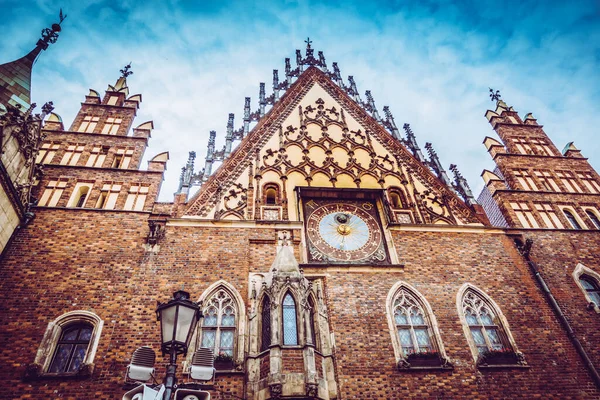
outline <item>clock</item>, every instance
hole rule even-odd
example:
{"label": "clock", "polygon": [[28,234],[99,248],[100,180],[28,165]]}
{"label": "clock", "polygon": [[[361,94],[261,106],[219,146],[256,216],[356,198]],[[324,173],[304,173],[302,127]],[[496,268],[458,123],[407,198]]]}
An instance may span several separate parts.
{"label": "clock", "polygon": [[371,263],[387,263],[387,255],[383,238],[383,234],[379,223],[376,205],[373,201],[329,200],[311,199],[304,203],[306,232],[309,261],[324,263],[350,263],[354,262]]}

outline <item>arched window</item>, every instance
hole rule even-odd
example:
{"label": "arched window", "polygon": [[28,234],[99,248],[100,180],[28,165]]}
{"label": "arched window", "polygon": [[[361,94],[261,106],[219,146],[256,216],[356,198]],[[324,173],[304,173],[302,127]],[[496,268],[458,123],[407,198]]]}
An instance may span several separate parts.
{"label": "arched window", "polygon": [[590,210],[586,210],[586,213],[591,221],[592,221],[596,228],[596,229],[600,229],[600,220],[596,214],[592,211]]}
{"label": "arched window", "polygon": [[77,372],[83,364],[89,345],[93,330],[93,326],[87,323],[80,323],[69,326],[64,329],[60,338],[57,343],[52,362],[48,370],[49,373],[60,373]]}
{"label": "arched window", "polygon": [[265,296],[262,303],[261,318],[261,342],[260,351],[267,350],[271,344],[271,305],[269,297]]}
{"label": "arched window", "polygon": [[85,205],[85,201],[89,192],[89,186],[85,186],[81,188],[79,193],[78,194],[77,203],[76,201],[75,207],[77,208],[81,208]]}
{"label": "arched window", "polygon": [[393,315],[397,333],[399,338],[402,349],[402,353],[404,357],[414,353],[431,352],[433,348],[429,323],[426,313],[416,297],[404,288],[400,288],[393,303]]}
{"label": "arched window", "polygon": [[399,209],[407,207],[406,206],[406,201],[403,193],[400,189],[396,188],[390,188],[388,191],[388,196],[390,203],[391,208],[395,209]]}
{"label": "arched window", "polygon": [[296,309],[296,305],[294,299],[289,292],[285,295],[282,305],[283,345],[298,345],[297,320]]}
{"label": "arched window", "polygon": [[569,210],[565,209],[564,208],[563,212],[565,216],[569,221],[571,225],[572,225],[574,229],[581,230],[582,228],[581,226],[573,214]]}
{"label": "arched window", "polygon": [[236,339],[237,313],[237,309],[236,304],[231,295],[227,290],[222,288],[218,290],[204,302],[205,306],[203,312],[204,317],[202,325],[201,338],[201,347],[212,348],[215,355],[222,354],[234,357],[234,352]]}
{"label": "arched window", "polygon": [[34,363],[40,366],[39,373],[43,375],[48,374],[74,374],[91,373],[92,369],[85,367],[93,365],[95,355],[98,345],[103,325],[103,321],[96,315],[88,311],[80,310],[66,313],[49,323],[36,356]]}
{"label": "arched window", "polygon": [[265,184],[264,189],[264,203],[267,205],[275,205],[279,204],[279,189],[278,185],[271,183],[267,184]]}
{"label": "arched window", "polygon": [[581,275],[579,278],[580,283],[585,290],[589,299],[597,306],[595,307],[600,307],[600,288],[597,281],[593,278],[587,275]]}
{"label": "arched window", "polygon": [[488,353],[488,352],[512,348],[504,334],[504,332],[500,318],[489,301],[486,301],[482,295],[472,289],[467,289],[464,294],[462,300],[462,311],[467,325],[469,329],[472,341],[479,354]]}

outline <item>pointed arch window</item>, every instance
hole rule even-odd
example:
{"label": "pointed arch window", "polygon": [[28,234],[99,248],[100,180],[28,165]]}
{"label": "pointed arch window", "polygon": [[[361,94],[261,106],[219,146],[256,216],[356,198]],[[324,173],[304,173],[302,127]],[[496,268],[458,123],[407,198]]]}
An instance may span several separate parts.
{"label": "pointed arch window", "polygon": [[292,295],[288,292],[285,296],[282,305],[283,345],[298,345],[297,315],[296,314],[296,304],[294,299]]}
{"label": "pointed arch window", "polygon": [[573,228],[577,230],[581,230],[582,228],[581,226],[573,214],[570,210],[564,209],[563,212],[565,216],[573,227]]}
{"label": "pointed arch window", "polygon": [[462,304],[462,311],[469,329],[472,341],[476,347],[479,354],[506,349],[512,349],[503,332],[503,328],[497,313],[492,305],[488,302],[478,293],[473,290],[467,290],[463,297]]}
{"label": "pointed arch window", "polygon": [[586,212],[589,218],[593,223],[595,225],[596,229],[600,229],[600,220],[594,211],[590,210],[586,210]]}
{"label": "pointed arch window", "polygon": [[271,303],[269,297],[265,296],[262,303],[261,316],[261,344],[260,351],[266,350],[270,347],[271,343]]}
{"label": "pointed arch window", "polygon": [[580,283],[585,290],[588,297],[595,305],[596,307],[600,307],[600,287],[598,283],[595,279],[590,276],[584,274],[579,277]]}
{"label": "pointed arch window", "polygon": [[429,322],[423,307],[414,295],[403,287],[398,293],[393,303],[393,315],[397,333],[402,347],[402,353],[404,357],[414,353],[421,353],[432,352],[434,349],[431,338],[432,336]]}
{"label": "pointed arch window", "polygon": [[224,289],[219,289],[205,302],[205,306],[203,312],[204,317],[202,325],[201,340],[201,347],[211,348],[215,354],[224,354],[233,357],[235,348],[237,324],[237,309],[236,304],[229,292]]}

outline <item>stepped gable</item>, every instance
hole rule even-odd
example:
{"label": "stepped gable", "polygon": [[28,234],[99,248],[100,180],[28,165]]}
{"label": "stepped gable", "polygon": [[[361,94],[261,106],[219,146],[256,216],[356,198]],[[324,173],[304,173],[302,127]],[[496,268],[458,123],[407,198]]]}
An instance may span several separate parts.
{"label": "stepped gable", "polygon": [[[285,122],[291,114],[299,112],[303,118],[300,104],[316,85],[322,88],[335,102],[333,110],[341,110],[342,119],[346,113],[363,129],[353,133],[364,137],[369,146],[374,138],[388,154],[378,156],[382,162],[388,165],[388,172],[392,172],[389,167],[395,167],[398,175],[403,175],[400,166],[407,171],[409,177],[402,177],[405,181],[418,180],[424,188],[418,197],[423,201],[423,208],[447,208],[438,212],[439,218],[435,217],[419,222],[432,223],[440,220],[450,224],[486,223],[449,188],[439,180],[429,168],[417,159],[373,117],[369,114],[325,73],[315,66],[309,66],[290,87],[283,96],[249,133],[215,173],[202,186],[200,190],[189,202],[189,206],[183,215],[209,218],[220,219],[227,215],[240,219],[246,219],[248,215],[244,211],[253,179],[254,174],[259,172],[261,166],[260,153],[271,139],[278,134],[282,139],[283,135],[282,130],[286,130],[285,137],[293,131],[294,127],[285,126]],[[324,105],[322,99],[318,98],[313,109],[321,107],[320,113],[331,110]],[[268,149],[262,158],[272,156],[273,151]],[[233,206],[227,208],[226,201],[234,200]],[[216,210],[221,202],[224,207]],[[366,169],[374,167],[373,162]],[[381,188],[386,186],[379,182]],[[287,219],[284,212],[283,219]]]}

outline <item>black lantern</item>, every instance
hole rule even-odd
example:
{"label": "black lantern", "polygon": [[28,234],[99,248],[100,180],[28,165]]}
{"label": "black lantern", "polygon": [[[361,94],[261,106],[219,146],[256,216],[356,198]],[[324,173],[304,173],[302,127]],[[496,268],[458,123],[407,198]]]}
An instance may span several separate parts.
{"label": "black lantern", "polygon": [[173,293],[173,298],[167,303],[161,304],[160,302],[156,310],[157,317],[161,324],[161,338],[162,342],[161,347],[163,354],[186,354],[187,352],[189,343],[201,315],[199,306],[195,303],[189,300],[190,294],[182,290]]}

